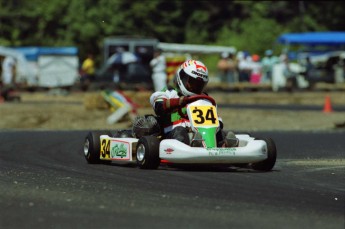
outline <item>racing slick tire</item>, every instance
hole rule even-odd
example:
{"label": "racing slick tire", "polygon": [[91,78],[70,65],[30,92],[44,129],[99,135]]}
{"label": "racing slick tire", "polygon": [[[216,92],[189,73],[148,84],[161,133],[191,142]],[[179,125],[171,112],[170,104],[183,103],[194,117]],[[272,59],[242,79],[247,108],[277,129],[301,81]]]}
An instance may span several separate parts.
{"label": "racing slick tire", "polygon": [[142,169],[157,169],[160,164],[159,151],[159,147],[160,143],[159,139],[156,138],[158,137],[150,136],[142,136],[138,141],[136,151],[136,157],[137,165]]}
{"label": "racing slick tire", "polygon": [[[106,135],[111,136],[111,133],[109,132],[100,132],[92,131],[94,132],[89,132],[85,139],[84,143],[84,147],[83,150],[85,158],[89,164],[94,164],[101,163],[100,156],[100,136],[102,135]],[[106,163],[109,161],[105,161]]]}
{"label": "racing slick tire", "polygon": [[112,137],[119,138],[131,138],[133,137],[133,133],[132,130],[126,129],[122,130],[118,130],[114,132],[113,131]]}
{"label": "racing slick tire", "polygon": [[276,146],[272,138],[255,138],[258,140],[262,140],[266,142],[267,146],[267,159],[264,160],[256,163],[251,164],[252,169],[259,171],[271,171],[274,166],[276,161],[277,153]]}

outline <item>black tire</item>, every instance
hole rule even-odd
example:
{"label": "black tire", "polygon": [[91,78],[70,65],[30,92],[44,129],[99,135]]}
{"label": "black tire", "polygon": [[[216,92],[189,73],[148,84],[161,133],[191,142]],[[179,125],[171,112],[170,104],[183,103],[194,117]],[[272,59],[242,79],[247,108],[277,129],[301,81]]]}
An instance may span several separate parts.
{"label": "black tire", "polygon": [[276,161],[277,153],[276,146],[272,138],[261,138],[257,140],[263,140],[266,142],[267,146],[267,154],[268,158],[263,161],[257,162],[258,163],[254,163],[250,166],[255,170],[262,171],[271,171],[274,166]]}
{"label": "black tire", "polygon": [[142,169],[157,169],[160,164],[159,151],[159,147],[160,141],[156,138],[158,137],[150,136],[144,136],[139,139],[139,140],[137,144],[136,153],[136,157],[137,165]]}
{"label": "black tire", "polygon": [[132,130],[122,130],[120,133],[120,138],[133,138],[133,134]]}
{"label": "black tire", "polygon": [[128,129],[124,129],[126,130],[118,130],[112,133],[112,137],[119,138],[132,138],[133,136],[132,130]]}
{"label": "black tire", "polygon": [[85,139],[84,143],[84,147],[83,150],[85,158],[89,164],[96,164],[101,162],[100,157],[100,136],[102,135],[106,135],[111,136],[111,133],[109,132],[99,132],[93,131],[95,132],[89,132]]}

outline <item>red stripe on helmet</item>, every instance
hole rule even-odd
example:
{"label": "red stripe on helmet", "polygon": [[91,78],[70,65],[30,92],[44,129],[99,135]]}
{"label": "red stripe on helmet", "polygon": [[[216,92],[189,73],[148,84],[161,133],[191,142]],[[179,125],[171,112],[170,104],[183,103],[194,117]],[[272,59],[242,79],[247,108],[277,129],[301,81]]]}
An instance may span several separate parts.
{"label": "red stripe on helmet", "polygon": [[195,64],[195,65],[197,69],[200,68],[204,70],[206,73],[207,69],[206,66],[199,64],[198,65],[196,61]]}

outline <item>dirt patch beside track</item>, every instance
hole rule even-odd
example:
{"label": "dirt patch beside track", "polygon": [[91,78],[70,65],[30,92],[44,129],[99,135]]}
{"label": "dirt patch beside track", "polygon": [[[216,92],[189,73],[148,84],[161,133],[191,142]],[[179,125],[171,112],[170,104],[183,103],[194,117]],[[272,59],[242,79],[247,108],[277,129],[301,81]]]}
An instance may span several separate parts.
{"label": "dirt patch beside track", "polygon": [[[241,131],[264,130],[335,130],[335,124],[341,124],[345,122],[345,112],[335,111],[328,113],[323,113],[323,108],[326,96],[329,96],[332,106],[345,106],[345,92],[297,92],[293,93],[281,92],[218,92],[214,91],[209,94],[214,97],[218,104],[268,104],[291,105],[312,105],[321,107],[316,111],[264,109],[219,108],[219,113],[225,124],[225,129],[229,129]],[[80,92],[73,92],[65,95],[63,94],[47,92],[21,93],[21,102],[17,103],[0,103],[0,129],[20,129],[53,130],[118,129],[127,128],[131,128],[131,120],[128,116],[115,124],[111,125],[107,124],[106,119],[113,112],[97,91],[84,93]],[[147,91],[139,92],[127,91],[126,94],[135,102],[139,105],[138,114],[141,115],[154,113],[149,103],[149,97],[151,93]]]}

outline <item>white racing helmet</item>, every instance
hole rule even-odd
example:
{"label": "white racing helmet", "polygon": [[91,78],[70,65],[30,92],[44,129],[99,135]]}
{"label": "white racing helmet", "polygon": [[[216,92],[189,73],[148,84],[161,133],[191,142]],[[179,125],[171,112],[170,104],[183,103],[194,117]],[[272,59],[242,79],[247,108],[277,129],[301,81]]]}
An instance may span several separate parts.
{"label": "white racing helmet", "polygon": [[180,67],[176,73],[176,83],[182,94],[186,96],[190,96],[200,94],[202,93],[209,80],[207,67],[201,62],[196,60],[186,60]]}

